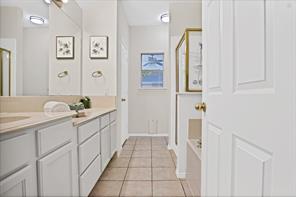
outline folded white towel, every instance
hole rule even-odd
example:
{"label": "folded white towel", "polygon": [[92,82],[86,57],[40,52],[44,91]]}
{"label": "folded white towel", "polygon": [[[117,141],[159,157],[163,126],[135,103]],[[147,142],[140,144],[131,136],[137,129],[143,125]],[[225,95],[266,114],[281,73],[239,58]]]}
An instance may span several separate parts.
{"label": "folded white towel", "polygon": [[63,103],[65,102],[61,102],[49,101],[51,102],[47,102],[44,106],[44,112],[66,112],[70,111],[70,109],[68,105],[69,104]]}

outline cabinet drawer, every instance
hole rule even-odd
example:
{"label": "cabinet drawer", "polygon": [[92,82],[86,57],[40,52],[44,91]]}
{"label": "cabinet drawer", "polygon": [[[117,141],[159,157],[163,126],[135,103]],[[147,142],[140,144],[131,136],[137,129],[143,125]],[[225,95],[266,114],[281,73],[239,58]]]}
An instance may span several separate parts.
{"label": "cabinet drawer", "polygon": [[116,111],[114,111],[110,113],[110,122],[114,122],[116,119],[116,115],[117,115]]}
{"label": "cabinet drawer", "polygon": [[101,119],[101,129],[105,128],[108,124],[109,126],[110,119],[110,115],[108,112],[108,114],[101,116],[100,121]]}
{"label": "cabinet drawer", "polygon": [[37,132],[38,146],[38,154],[39,156],[44,154],[59,147],[67,142],[71,141],[73,137],[73,132],[74,132],[73,128],[72,123],[71,121],[67,121],[62,123],[45,128],[41,129]]}
{"label": "cabinet drawer", "polygon": [[89,167],[80,177],[80,196],[88,196],[92,189],[95,185],[101,174],[100,165],[101,160],[100,156],[97,156],[97,157]]}
{"label": "cabinet drawer", "polygon": [[99,133],[96,134],[79,146],[79,174],[82,174],[89,165],[99,154]]}
{"label": "cabinet drawer", "polygon": [[31,159],[35,157],[35,138],[33,134],[34,133],[25,133],[27,134],[20,135],[20,136],[5,140],[0,142],[0,177],[7,175],[7,174],[16,170],[28,163]]}
{"label": "cabinet drawer", "polygon": [[94,119],[96,120],[93,120],[79,127],[78,128],[78,140],[79,144],[81,143],[91,136],[95,133],[99,131],[100,129],[100,123],[99,119]]}

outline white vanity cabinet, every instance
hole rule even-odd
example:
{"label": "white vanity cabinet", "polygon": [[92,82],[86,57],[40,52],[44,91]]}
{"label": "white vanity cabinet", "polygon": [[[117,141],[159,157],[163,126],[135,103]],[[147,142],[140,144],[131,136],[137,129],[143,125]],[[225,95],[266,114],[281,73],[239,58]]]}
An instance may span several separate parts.
{"label": "white vanity cabinet", "polygon": [[90,121],[78,127],[78,152],[79,158],[78,156],[79,170],[79,187],[80,193],[79,191],[80,196],[88,196],[94,186],[99,178],[101,174],[101,167],[100,144],[100,118],[95,119]]}
{"label": "white vanity cabinet", "polygon": [[77,156],[76,144],[74,141],[75,134],[73,126],[71,121],[65,121],[67,122],[55,123],[54,125],[45,127],[45,128],[38,129],[37,133],[38,155],[37,165],[38,173],[38,186],[39,196],[73,196],[77,195],[78,190],[74,188],[78,188],[77,171]]}
{"label": "white vanity cabinet", "polygon": [[33,128],[25,130],[15,131],[4,135],[0,133],[0,196],[79,196],[88,196],[116,151],[117,134],[116,131],[116,111],[107,112],[92,119],[87,119],[81,122],[74,127],[71,116],[38,125]]}
{"label": "white vanity cabinet", "polygon": [[78,137],[78,147],[79,179],[79,192],[80,196],[88,196],[93,188],[100,177],[102,173],[107,166],[113,155],[116,151],[116,113],[117,112],[113,111],[100,116],[94,119],[82,124],[77,127]]}
{"label": "white vanity cabinet", "polygon": [[60,120],[57,120],[53,122],[43,124],[31,129],[13,132],[0,136],[0,196],[78,196],[77,154],[74,131],[71,117]]}

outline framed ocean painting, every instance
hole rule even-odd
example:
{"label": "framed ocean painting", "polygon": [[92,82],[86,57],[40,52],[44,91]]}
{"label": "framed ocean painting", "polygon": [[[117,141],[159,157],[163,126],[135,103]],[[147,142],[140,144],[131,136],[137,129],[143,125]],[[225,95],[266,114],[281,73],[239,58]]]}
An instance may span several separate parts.
{"label": "framed ocean painting", "polygon": [[164,53],[142,53],[141,56],[141,88],[163,88],[164,86]]}

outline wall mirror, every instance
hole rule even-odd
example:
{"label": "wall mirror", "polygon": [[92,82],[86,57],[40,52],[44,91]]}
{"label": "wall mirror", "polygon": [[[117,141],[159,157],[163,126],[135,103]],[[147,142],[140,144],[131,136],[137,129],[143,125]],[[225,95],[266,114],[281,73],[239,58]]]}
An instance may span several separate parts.
{"label": "wall mirror", "polygon": [[[0,0],[0,37],[1,59],[1,95],[6,96],[27,96],[56,95],[63,91],[58,89],[59,83],[66,83],[57,77],[66,70],[69,74],[78,73],[74,70],[81,67],[81,38],[82,32],[81,24],[82,12],[80,7],[75,1],[71,0],[64,4],[57,0],[53,1],[49,4],[42,0]],[[74,38],[75,46],[73,44],[73,49],[74,57],[70,59],[56,58],[57,42],[57,36],[69,36]],[[63,80],[78,80],[73,77]],[[65,42],[61,43],[66,47],[69,43]],[[79,90],[76,94],[80,94]]]}
{"label": "wall mirror", "polygon": [[202,30],[198,28],[188,28],[183,35],[176,49],[176,75],[177,73],[176,79],[176,83],[177,92],[202,92]]}

